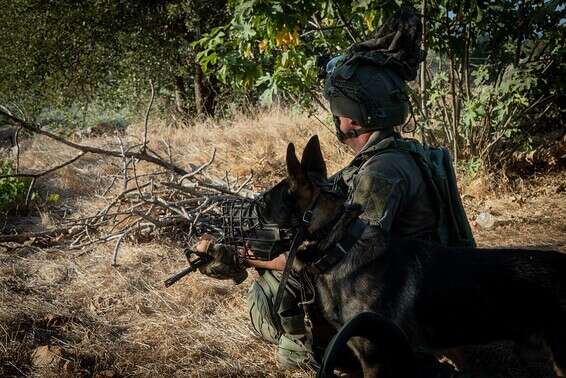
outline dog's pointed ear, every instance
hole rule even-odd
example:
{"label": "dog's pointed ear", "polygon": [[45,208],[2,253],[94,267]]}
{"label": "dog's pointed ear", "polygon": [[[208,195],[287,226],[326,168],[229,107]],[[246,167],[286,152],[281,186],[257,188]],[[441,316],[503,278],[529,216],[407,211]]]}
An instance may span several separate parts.
{"label": "dog's pointed ear", "polygon": [[290,142],[287,148],[286,161],[287,166],[288,180],[291,191],[295,191],[302,186],[306,184],[306,175],[304,170],[296,155],[294,144]]}
{"label": "dog's pointed ear", "polygon": [[303,152],[301,164],[305,172],[312,172],[321,175],[325,180],[327,177],[327,170],[326,166],[321,150],[319,139],[317,135],[313,135],[309,140]]}

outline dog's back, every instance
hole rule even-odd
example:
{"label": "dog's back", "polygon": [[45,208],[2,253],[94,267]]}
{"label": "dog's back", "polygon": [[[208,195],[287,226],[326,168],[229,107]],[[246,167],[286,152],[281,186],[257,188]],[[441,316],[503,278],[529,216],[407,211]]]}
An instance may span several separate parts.
{"label": "dog's back", "polygon": [[416,335],[421,341],[433,348],[442,348],[460,345],[481,344],[496,340],[512,340],[519,343],[529,343],[535,338],[544,339],[552,351],[557,363],[563,370],[566,366],[566,254],[553,251],[507,249],[462,249],[446,248],[432,244],[410,241],[396,241],[391,244],[390,259],[402,259],[399,263],[414,265],[411,274],[416,274],[417,292],[414,305],[414,320],[409,323],[418,324],[418,329],[414,329]]}

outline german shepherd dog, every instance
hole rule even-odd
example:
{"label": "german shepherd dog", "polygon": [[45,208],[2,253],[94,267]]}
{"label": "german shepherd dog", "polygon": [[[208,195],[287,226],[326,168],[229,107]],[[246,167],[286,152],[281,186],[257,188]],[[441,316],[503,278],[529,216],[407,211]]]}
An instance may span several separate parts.
{"label": "german shepherd dog", "polygon": [[[288,145],[286,159],[288,177],[264,194],[261,207],[262,217],[282,227],[287,227],[308,212],[312,215],[310,222],[305,225],[307,238],[297,256],[293,267],[295,272],[307,273],[314,287],[316,309],[323,319],[334,327],[334,332],[359,313],[371,311],[398,327],[414,351],[441,353],[464,346],[485,344],[495,341],[514,341],[516,353],[527,366],[533,351],[544,351],[551,368],[546,371],[533,368],[528,373],[533,377],[554,376],[552,361],[562,373],[566,373],[566,255],[559,252],[519,249],[486,249],[448,248],[433,243],[413,240],[390,240],[376,227],[365,226],[360,242],[333,266],[325,271],[312,273],[308,268],[325,250],[345,236],[348,224],[361,212],[352,211],[344,197],[323,187],[327,174],[318,139],[315,135],[309,141],[299,162],[293,144]],[[368,337],[349,340],[348,345],[360,362],[364,377],[401,377],[383,359],[383,350],[389,348]],[[313,334],[318,326],[313,319]]]}

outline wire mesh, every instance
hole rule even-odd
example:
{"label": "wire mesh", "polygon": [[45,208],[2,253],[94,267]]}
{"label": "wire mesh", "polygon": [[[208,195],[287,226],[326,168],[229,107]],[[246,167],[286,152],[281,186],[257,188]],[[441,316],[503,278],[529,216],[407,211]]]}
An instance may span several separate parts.
{"label": "wire mesh", "polygon": [[222,243],[229,245],[237,250],[241,258],[255,260],[262,260],[269,261],[288,249],[294,233],[294,229],[280,228],[278,225],[264,221],[260,214],[257,201],[244,199],[225,200],[221,205],[222,211],[223,227],[224,233]]}

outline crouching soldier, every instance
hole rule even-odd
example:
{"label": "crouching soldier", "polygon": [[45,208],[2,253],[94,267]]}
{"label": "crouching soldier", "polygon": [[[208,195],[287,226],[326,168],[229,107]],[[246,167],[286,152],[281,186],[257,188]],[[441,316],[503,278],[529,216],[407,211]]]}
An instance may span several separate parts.
{"label": "crouching soldier", "polygon": [[[328,63],[324,92],[334,117],[337,138],[355,151],[355,156],[349,165],[337,173],[330,179],[334,189],[348,196],[351,202],[361,205],[364,210],[361,219],[394,237],[420,239],[439,242],[448,245],[474,245],[473,238],[459,198],[449,158],[445,151],[425,148],[418,142],[402,138],[395,128],[404,124],[408,116],[410,104],[405,81],[414,79],[417,71],[395,60],[385,60],[381,54],[352,50],[348,55],[335,58]],[[248,307],[253,329],[262,338],[277,345],[278,359],[283,367],[292,367],[313,362],[313,350],[306,345],[307,335],[302,307],[298,305],[300,298],[300,284],[291,275],[279,310],[275,311],[273,305],[286,259],[283,254],[270,261],[249,260],[248,264],[258,270],[260,276],[251,286],[248,297]],[[212,251],[217,255],[220,251],[223,256],[201,269],[202,273],[218,277],[218,272],[223,270],[226,278],[242,279],[245,268],[237,264],[232,251],[213,243],[210,238],[205,238],[196,246],[199,252]]]}

